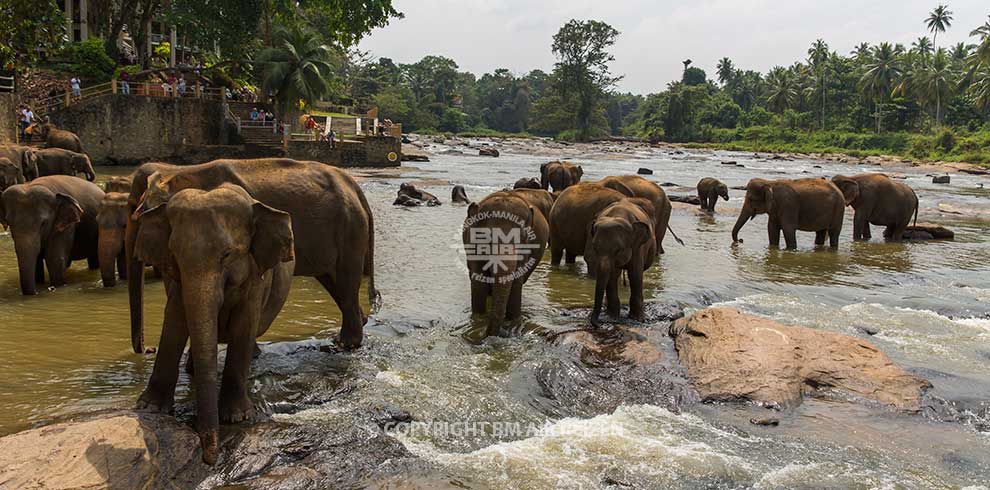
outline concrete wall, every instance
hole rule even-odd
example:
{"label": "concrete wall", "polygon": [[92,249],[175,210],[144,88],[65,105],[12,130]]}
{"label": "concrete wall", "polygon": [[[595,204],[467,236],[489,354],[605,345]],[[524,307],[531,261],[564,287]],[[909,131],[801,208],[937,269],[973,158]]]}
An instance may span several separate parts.
{"label": "concrete wall", "polygon": [[[308,141],[289,141],[288,156],[295,159],[317,161],[340,167],[398,167],[401,163],[401,139],[390,137],[366,137],[359,141],[350,141],[338,142],[335,149],[330,149],[328,142]],[[395,154],[395,161],[389,161],[388,156],[390,152]]]}
{"label": "concrete wall", "polygon": [[78,134],[87,152],[96,164],[135,164],[148,161],[159,160],[169,161],[179,156],[176,152],[181,150],[186,157],[190,156],[189,147],[225,144],[227,139],[222,106],[219,101],[194,99],[174,99],[120,95],[108,95],[75,103],[52,116],[55,125]]}
{"label": "concrete wall", "polygon": [[0,144],[15,144],[17,135],[17,121],[19,116],[16,113],[16,105],[13,94],[9,93],[0,93]]}

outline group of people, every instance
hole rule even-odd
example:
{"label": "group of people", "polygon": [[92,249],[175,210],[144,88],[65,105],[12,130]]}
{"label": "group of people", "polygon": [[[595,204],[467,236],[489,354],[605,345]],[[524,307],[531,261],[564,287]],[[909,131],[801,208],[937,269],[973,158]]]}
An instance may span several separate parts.
{"label": "group of people", "polygon": [[336,132],[334,131],[329,123],[329,117],[327,120],[327,124],[323,125],[317,123],[314,117],[310,116],[306,116],[305,127],[308,132],[312,132],[315,138],[320,141],[324,141],[328,143],[331,149],[335,148]]}
{"label": "group of people", "polygon": [[260,110],[255,106],[250,113],[250,117],[251,121],[262,122],[274,122],[276,119],[274,114],[270,111],[264,110]]}

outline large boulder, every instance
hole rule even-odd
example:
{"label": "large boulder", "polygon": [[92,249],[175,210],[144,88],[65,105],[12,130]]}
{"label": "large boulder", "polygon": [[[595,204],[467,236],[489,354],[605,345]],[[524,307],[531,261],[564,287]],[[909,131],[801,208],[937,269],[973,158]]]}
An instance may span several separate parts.
{"label": "large boulder", "polygon": [[847,396],[870,399],[903,411],[915,412],[920,410],[922,394],[931,387],[930,383],[907,372],[893,363],[871,343],[848,335],[802,327],[784,325],[767,319],[744,314],[732,308],[710,308],[675,322],[670,329],[678,356],[702,399],[707,401],[748,400],[769,406],[792,407],[800,403],[802,396],[828,391],[837,391]]}

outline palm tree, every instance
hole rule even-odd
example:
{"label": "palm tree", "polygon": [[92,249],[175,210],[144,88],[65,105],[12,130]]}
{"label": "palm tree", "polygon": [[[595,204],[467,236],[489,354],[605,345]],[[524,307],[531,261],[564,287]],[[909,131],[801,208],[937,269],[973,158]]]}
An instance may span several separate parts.
{"label": "palm tree", "polygon": [[948,100],[951,96],[951,90],[955,83],[956,78],[949,55],[944,48],[939,48],[933,56],[930,63],[921,65],[918,71],[914,74],[915,88],[921,101],[931,101],[934,97],[935,103],[935,127],[937,131],[941,120],[941,100]]}
{"label": "palm tree", "polygon": [[875,114],[876,122],[876,132],[881,133],[882,104],[891,94],[894,81],[899,79],[902,75],[902,70],[899,63],[897,50],[891,44],[884,42],[872,48],[870,59],[865,66],[865,71],[860,80],[861,87],[865,95],[873,100],[876,108]]}
{"label": "palm tree", "polygon": [[798,91],[796,81],[792,71],[780,66],[775,66],[766,77],[767,86],[767,106],[773,111],[779,114],[794,106],[798,97]]}
{"label": "palm tree", "polygon": [[971,65],[977,66],[981,65],[986,66],[990,66],[990,15],[986,23],[970,32],[970,36],[982,38],[980,42],[971,56],[972,57],[972,61]]}
{"label": "palm tree", "polygon": [[939,33],[943,33],[951,26],[953,12],[949,11],[947,5],[940,5],[933,10],[925,21],[929,31],[933,33],[933,43],[937,45],[937,36]]}
{"label": "palm tree", "polygon": [[717,63],[717,75],[720,82],[724,87],[734,78],[735,72],[735,68],[732,61],[728,57],[724,57]]}
{"label": "palm tree", "polygon": [[969,55],[974,46],[967,44],[963,42],[960,42],[952,47],[951,56],[954,61],[960,62],[964,61]]}
{"label": "palm tree", "polygon": [[912,45],[912,50],[921,54],[926,55],[933,53],[933,46],[931,41],[926,35],[917,39]]}
{"label": "palm tree", "polygon": [[329,93],[331,88],[330,79],[332,68],[329,62],[331,58],[331,48],[321,43],[321,37],[315,33],[297,26],[288,27],[280,25],[275,28],[273,46],[262,51],[255,60],[262,67],[262,88],[266,94],[273,94],[277,102],[277,109],[282,117],[300,101],[311,104]]}
{"label": "palm tree", "polygon": [[821,39],[817,39],[808,50],[809,60],[809,64],[812,70],[816,75],[817,89],[821,94],[821,129],[825,130],[826,106],[826,99],[827,91],[826,82],[827,64],[830,54],[828,45]]}
{"label": "palm tree", "polygon": [[869,58],[871,50],[871,46],[865,42],[861,42],[863,43],[858,44],[851,53],[856,59],[858,61],[861,63],[865,62]]}

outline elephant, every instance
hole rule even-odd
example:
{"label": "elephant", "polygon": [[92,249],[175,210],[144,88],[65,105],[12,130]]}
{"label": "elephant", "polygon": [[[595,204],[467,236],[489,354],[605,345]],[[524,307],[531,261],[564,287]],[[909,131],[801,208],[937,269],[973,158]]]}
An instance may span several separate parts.
{"label": "elephant", "polygon": [[[144,262],[158,266],[164,271],[167,297],[162,333],[151,377],[137,404],[137,410],[167,413],[172,410],[180,360],[188,339],[196,397],[197,426],[205,463],[212,465],[217,461],[219,422],[236,423],[252,419],[254,412],[248,380],[257,337],[266,332],[286,302],[294,270],[294,242],[290,215],[254,200],[241,186],[224,183],[208,191],[190,188],[178,191],[165,203],[138,211],[137,221],[139,228],[135,242],[135,254]],[[219,394],[217,390],[218,343],[229,344]]]}
{"label": "elephant", "polygon": [[38,177],[37,158],[36,149],[31,147],[10,145],[11,146],[0,146],[0,156],[8,159],[16,166],[20,169],[25,181],[29,181]]}
{"label": "elephant", "polygon": [[74,133],[70,131],[57,128],[53,123],[46,123],[41,126],[41,137],[45,140],[47,148],[60,148],[78,153],[86,153],[79,137]]}
{"label": "elephant", "polygon": [[468,204],[472,201],[467,197],[464,187],[460,185],[455,185],[452,190],[451,197],[451,203],[457,203]]}
{"label": "elephant", "polygon": [[135,352],[143,352],[143,302],[144,278],[142,261],[134,252],[134,242],[140,229],[133,212],[153,207],[167,201],[171,195],[181,190],[191,188],[210,190],[226,183],[236,184],[245,189],[252,198],[273,208],[285,211],[291,216],[296,260],[294,275],[315,277],[331,295],[341,311],[342,323],[338,339],[341,346],[348,349],[360,347],[363,339],[363,327],[367,319],[360,304],[359,298],[362,275],[368,275],[367,295],[374,311],[381,300],[374,283],[374,219],[365,196],[359,185],[346,171],[320,163],[278,158],[246,160],[217,160],[198,165],[178,166],[155,162],[143,164],[131,174],[132,184],[127,206],[132,210],[125,237],[131,319],[132,346]]}
{"label": "elephant", "polygon": [[131,189],[131,179],[127,176],[112,176],[104,184],[104,192],[119,192],[129,194]]}
{"label": "elephant", "polygon": [[672,210],[672,205],[664,190],[655,183],[637,175],[627,175],[623,176],[612,176],[606,177],[597,182],[602,186],[614,189],[630,197],[638,197],[647,199],[655,205],[655,219],[654,228],[657,253],[661,254],[666,253],[662,244],[668,229],[678,243],[683,244],[670,227],[669,222]]}
{"label": "elephant", "polygon": [[697,185],[697,192],[701,208],[710,213],[714,213],[715,205],[719,197],[722,197],[724,201],[729,201],[728,192],[728,187],[720,181],[714,178],[707,177],[700,180]]}
{"label": "elephant", "polygon": [[533,189],[545,189],[538,180],[534,178],[521,178],[514,183],[513,189],[520,189],[524,188]]}
{"label": "elephant", "polygon": [[912,214],[916,223],[919,204],[918,198],[914,190],[906,184],[894,181],[884,174],[861,174],[849,177],[837,174],[831,181],[839,188],[843,195],[845,204],[854,208],[854,221],[853,240],[867,240],[871,238],[870,225],[885,226],[884,238],[891,241],[902,241],[906,229],[911,222]]}
{"label": "elephant", "polygon": [[551,260],[551,265],[558,265],[565,254],[567,263],[575,263],[577,255],[584,255],[587,236],[587,229],[598,213],[613,203],[633,195],[628,189],[623,193],[596,183],[582,183],[570,187],[559,194],[552,206],[549,217]]}
{"label": "elephant", "polygon": [[122,280],[127,280],[127,263],[124,251],[125,235],[129,212],[128,201],[128,194],[117,192],[107,192],[100,205],[97,221],[99,229],[98,248],[102,283],[104,287],[112,287],[116,285],[116,272]]}
{"label": "elephant", "polygon": [[738,233],[747,220],[751,220],[758,214],[768,213],[768,231],[770,246],[775,248],[779,247],[781,230],[783,232],[787,249],[796,249],[796,230],[816,232],[815,245],[823,245],[827,233],[831,249],[837,248],[843,222],[845,202],[842,193],[832,182],[817,178],[770,180],[755,178],[748,182],[743,206],[732,231],[732,238],[734,243],[738,242]]}
{"label": "elephant", "polygon": [[623,270],[627,272],[630,289],[630,317],[642,321],[644,309],[643,286],[643,273],[651,267],[656,257],[656,242],[653,228],[655,220],[651,213],[654,209],[652,202],[644,198],[620,199],[611,204],[599,213],[589,227],[585,258],[597,268],[594,306],[589,319],[594,328],[600,327],[599,317],[602,309],[602,297],[606,296],[606,313],[613,318],[618,318],[620,307],[618,293],[618,281]]}
{"label": "elephant", "polygon": [[0,193],[10,186],[24,183],[25,179],[20,167],[12,162],[9,158],[4,157],[0,157]]}
{"label": "elephant", "polygon": [[482,314],[486,313],[488,297],[492,298],[491,311],[488,315],[487,336],[500,335],[503,320],[515,320],[521,316],[521,297],[522,287],[541,259],[546,248],[550,228],[543,214],[516,191],[498,191],[486,197],[479,203],[470,204],[464,224],[462,236],[467,254],[467,265],[471,282],[471,296],[472,314]]}
{"label": "elephant", "polygon": [[396,199],[392,205],[417,206],[424,204],[431,207],[441,205],[441,203],[435,195],[418,189],[413,185],[408,183],[401,183]]}
{"label": "elephant", "polygon": [[25,295],[35,295],[37,283],[44,283],[43,263],[49,269],[49,286],[56,287],[65,285],[65,272],[73,260],[87,259],[90,270],[98,268],[98,227],[96,219],[104,193],[97,185],[71,176],[56,175],[40,177],[30,182],[12,186],[5,190],[0,198],[0,222],[5,228],[9,226],[17,257],[21,291]]}
{"label": "elephant", "polygon": [[579,183],[583,174],[583,168],[579,165],[564,161],[555,161],[543,164],[540,168],[541,174],[541,186],[544,190],[548,190],[552,187],[554,192],[562,191],[571,186]]}
{"label": "elephant", "polygon": [[550,213],[556,197],[548,191],[540,189],[534,189],[524,188],[522,189],[514,189],[510,191],[524,199],[542,213],[545,219],[549,220]]}
{"label": "elephant", "polygon": [[40,176],[53,175],[67,175],[74,176],[78,173],[84,174],[87,180],[91,182],[95,181],[96,175],[89,157],[85,154],[57,148],[49,148],[36,151],[37,159],[38,172]]}

